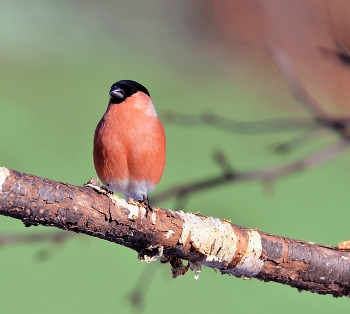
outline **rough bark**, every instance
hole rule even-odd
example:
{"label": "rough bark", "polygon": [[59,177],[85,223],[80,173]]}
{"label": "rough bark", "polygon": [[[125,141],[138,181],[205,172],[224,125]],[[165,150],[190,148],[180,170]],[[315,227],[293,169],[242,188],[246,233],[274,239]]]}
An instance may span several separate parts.
{"label": "rough bark", "polygon": [[[195,271],[197,278],[202,265],[218,269],[223,274],[230,274],[237,277],[254,278],[265,281],[274,281],[304,290],[324,294],[331,294],[337,297],[350,295],[350,253],[336,248],[282,237],[234,225],[227,221],[211,217],[156,208],[150,213],[140,204],[126,201],[115,196],[109,196],[98,191],[98,187],[76,186],[50,180],[0,167],[0,214],[22,220],[26,226],[37,225],[50,226],[85,234],[126,246],[138,252],[139,259],[151,262],[160,257],[162,262],[170,262],[174,277],[185,274],[189,268]],[[182,260],[190,261],[187,267],[183,265]]]}

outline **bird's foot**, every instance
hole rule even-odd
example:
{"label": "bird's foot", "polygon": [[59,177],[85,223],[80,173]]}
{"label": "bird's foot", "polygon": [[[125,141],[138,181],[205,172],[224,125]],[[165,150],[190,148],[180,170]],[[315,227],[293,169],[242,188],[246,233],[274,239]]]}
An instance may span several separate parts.
{"label": "bird's foot", "polygon": [[143,205],[144,205],[144,206],[146,209],[146,218],[148,215],[149,210],[150,212],[153,211],[153,207],[150,206],[148,197],[147,195],[143,195],[143,199],[138,201],[140,202],[139,203]]}
{"label": "bird's foot", "polygon": [[114,194],[115,193],[106,186],[104,185],[100,188],[103,189],[106,193],[110,194]]}
{"label": "bird's foot", "polygon": [[107,195],[112,201],[115,205],[116,204],[119,198],[120,197],[116,194],[113,194],[115,193],[106,186],[104,184],[100,189],[100,193]]}
{"label": "bird's foot", "polygon": [[141,200],[136,200],[130,197],[128,201],[128,203],[132,205],[139,206],[141,205],[146,211],[146,217],[148,216],[148,212],[153,211],[153,207],[151,206],[150,206],[148,198],[146,195],[143,195],[143,199]]}
{"label": "bird's foot", "polygon": [[140,202],[144,204],[147,208],[148,209],[152,211],[154,209],[150,206],[148,197],[147,195],[143,195],[143,198]]}

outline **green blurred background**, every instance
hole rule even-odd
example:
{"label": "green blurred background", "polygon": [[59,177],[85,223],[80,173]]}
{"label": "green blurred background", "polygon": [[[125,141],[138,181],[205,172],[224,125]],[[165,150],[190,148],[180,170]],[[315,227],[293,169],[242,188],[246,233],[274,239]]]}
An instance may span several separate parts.
{"label": "green blurred background", "polygon": [[[0,13],[1,74],[0,93],[0,165],[13,169],[80,186],[95,174],[92,159],[92,140],[94,129],[106,108],[110,84],[121,79],[131,79],[141,82],[149,89],[161,120],[168,111],[196,114],[210,112],[230,118],[249,121],[262,118],[307,116],[289,94],[281,96],[274,88],[262,90],[255,82],[265,79],[245,69],[250,67],[238,55],[235,63],[219,53],[213,53],[210,45],[201,45],[207,40],[196,20],[196,8],[191,3],[154,0],[146,2],[126,1],[15,1],[2,2]],[[136,252],[108,242],[81,235],[60,244],[43,243],[2,246],[0,252],[1,284],[0,313],[131,313],[136,310],[130,305],[128,296],[146,268],[155,275],[144,280],[150,285],[145,298],[144,313],[209,313],[221,311],[272,313],[277,312],[345,312],[348,308],[348,300],[316,295],[273,283],[263,283],[256,280],[246,281],[204,269],[196,282],[192,271],[182,278],[172,279],[169,266],[157,264],[148,265],[138,261]],[[237,224],[284,236],[331,245],[349,237],[346,213],[350,202],[348,169],[350,153],[346,152],[318,168],[283,178],[267,188],[260,182],[235,183],[193,195],[186,204],[185,210],[230,219]],[[284,164],[330,143],[332,136],[323,136],[322,141],[312,141],[295,153],[281,156],[273,152],[272,145],[291,139],[301,132],[250,136],[241,136],[203,126],[189,128],[164,122],[167,136],[167,164],[163,178],[154,195],[176,185],[220,174],[220,170],[212,158],[213,151],[222,150],[238,171]],[[27,234],[51,231],[42,227],[25,229],[21,222],[7,217],[0,217],[0,234]],[[176,201],[170,200],[157,205],[167,208],[174,208]]]}

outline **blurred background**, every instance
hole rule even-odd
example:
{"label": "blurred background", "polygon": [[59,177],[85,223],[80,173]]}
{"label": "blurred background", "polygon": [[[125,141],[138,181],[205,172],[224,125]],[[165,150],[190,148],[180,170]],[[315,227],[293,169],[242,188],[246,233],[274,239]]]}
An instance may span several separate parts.
{"label": "blurred background", "polygon": [[[284,165],[330,144],[337,136],[327,131],[315,134],[299,147],[284,154],[276,153],[275,146],[287,142],[301,134],[303,130],[262,134],[241,135],[219,129],[218,125],[192,124],[186,126],[167,119],[170,111],[197,116],[204,113],[244,121],[279,118],[310,118],[309,114],[294,98],[269,53],[266,40],[271,37],[284,48],[292,59],[304,85],[328,114],[340,117],[349,117],[350,90],[348,86],[350,71],[348,59],[350,8],[349,1],[276,0],[266,1],[213,0],[87,1],[12,0],[2,2],[0,13],[0,166],[80,186],[95,175],[92,158],[92,140],[95,127],[107,108],[109,87],[120,79],[136,80],[148,88],[167,133],[167,164],[163,177],[153,196],[175,186],[219,175],[222,170],[213,159],[214,151],[221,151],[237,171]],[[142,310],[146,313],[207,313],[232,310],[247,313],[295,312],[297,303],[299,312],[341,312],[348,308],[347,300],[301,292],[279,284],[239,279],[214,273],[212,269],[204,269],[196,282],[192,271],[182,278],[172,279],[169,265],[145,264],[137,260],[137,253],[121,246],[82,235],[63,241],[7,244],[0,240],[1,292],[0,297],[1,313],[131,313]],[[267,189],[263,182],[236,182],[194,194],[186,202],[184,210],[222,218],[230,218],[233,223],[288,237],[332,245],[349,238],[347,215],[350,198],[348,173],[350,152],[345,152],[322,166],[270,182]],[[22,222],[6,217],[0,217],[0,237],[10,234],[27,235],[57,231],[42,227],[24,228]],[[144,298],[136,307],[130,304],[130,294],[136,287]],[[169,199],[156,205],[177,210],[177,200]]]}

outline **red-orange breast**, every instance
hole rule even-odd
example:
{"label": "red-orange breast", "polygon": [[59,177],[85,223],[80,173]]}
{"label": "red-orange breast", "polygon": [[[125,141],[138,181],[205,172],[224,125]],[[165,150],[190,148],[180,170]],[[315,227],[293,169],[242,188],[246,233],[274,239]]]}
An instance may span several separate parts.
{"label": "red-orange breast", "polygon": [[143,201],[147,200],[147,194],[155,189],[159,182],[164,170],[166,155],[166,139],[163,126],[158,117],[154,106],[147,89],[139,83],[129,80],[122,80],[113,84],[110,90],[110,100],[106,112],[95,129],[93,155],[96,172],[105,187],[109,190],[123,193],[128,201],[130,197],[136,200]]}

